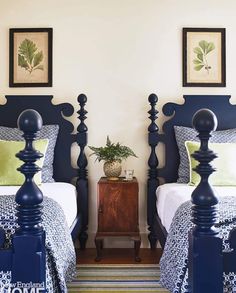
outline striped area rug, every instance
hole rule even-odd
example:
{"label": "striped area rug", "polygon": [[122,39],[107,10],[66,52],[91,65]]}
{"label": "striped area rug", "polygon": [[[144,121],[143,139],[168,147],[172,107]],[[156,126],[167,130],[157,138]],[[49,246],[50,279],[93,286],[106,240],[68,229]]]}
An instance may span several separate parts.
{"label": "striped area rug", "polygon": [[73,292],[90,293],[94,292],[98,293],[107,292],[105,293],[128,292],[147,292],[168,293],[169,291],[161,287],[159,280],[160,274],[159,265],[145,265],[139,264],[135,265],[98,265],[77,265],[77,276],[72,282],[68,284],[68,292]]}

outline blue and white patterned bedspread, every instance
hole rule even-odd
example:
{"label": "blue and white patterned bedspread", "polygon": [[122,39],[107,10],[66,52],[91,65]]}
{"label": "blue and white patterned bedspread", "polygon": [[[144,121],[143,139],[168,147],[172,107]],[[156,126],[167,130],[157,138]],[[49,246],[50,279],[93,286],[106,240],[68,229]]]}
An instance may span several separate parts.
{"label": "blue and white patterned bedspread", "polygon": [[[167,239],[162,257],[160,261],[161,277],[161,281],[162,285],[173,293],[185,293],[189,292],[188,285],[188,271],[187,267],[188,261],[188,232],[193,226],[191,220],[191,202],[187,201],[179,207],[173,219]],[[229,249],[228,238],[230,230],[236,226],[236,198],[231,196],[219,198],[219,222],[217,225],[219,228],[219,233],[223,240],[223,249],[225,250]],[[229,274],[224,274],[224,293],[231,293],[236,292],[236,276],[233,272]]]}
{"label": "blue and white patterned bedspread", "polygon": [[[43,220],[42,224],[46,232],[46,257],[47,261],[46,268],[46,285],[48,293],[67,292],[66,283],[71,280],[75,273],[76,263],[75,251],[69,229],[62,209],[57,202],[48,197],[44,197],[43,206]],[[15,213],[16,204],[14,195],[2,195],[0,198],[0,227],[6,231],[7,239],[6,245],[9,245],[11,237],[17,227]],[[11,272],[0,272],[0,293],[3,287],[6,288],[11,279]]]}

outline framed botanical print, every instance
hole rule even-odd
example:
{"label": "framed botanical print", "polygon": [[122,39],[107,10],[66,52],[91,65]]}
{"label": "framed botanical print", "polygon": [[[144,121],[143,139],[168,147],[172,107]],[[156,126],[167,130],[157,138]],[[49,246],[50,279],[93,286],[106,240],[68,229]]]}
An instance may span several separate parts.
{"label": "framed botanical print", "polygon": [[9,87],[52,87],[52,36],[53,32],[52,28],[15,28],[10,30],[10,37],[9,68]]}
{"label": "framed botanical print", "polygon": [[183,87],[222,87],[226,86],[226,78],[225,45],[225,28],[183,28]]}

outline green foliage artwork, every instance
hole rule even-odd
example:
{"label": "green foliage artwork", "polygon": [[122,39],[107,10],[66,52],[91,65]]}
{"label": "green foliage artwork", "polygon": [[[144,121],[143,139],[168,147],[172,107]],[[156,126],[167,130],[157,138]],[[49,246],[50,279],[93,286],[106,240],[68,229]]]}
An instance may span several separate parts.
{"label": "green foliage artwork", "polygon": [[196,54],[196,58],[193,60],[194,66],[195,64],[194,69],[197,71],[199,71],[204,68],[207,72],[209,74],[211,67],[208,63],[207,56],[207,55],[215,49],[215,46],[213,42],[208,42],[204,40],[202,40],[198,43],[199,45],[199,46],[194,48],[194,53]]}
{"label": "green foliage artwork", "polygon": [[18,65],[23,68],[31,74],[34,70],[44,70],[44,68],[42,64],[41,63],[43,59],[43,53],[42,51],[38,51],[36,44],[32,41],[28,39],[24,39],[26,40],[22,41],[19,47],[18,54]]}

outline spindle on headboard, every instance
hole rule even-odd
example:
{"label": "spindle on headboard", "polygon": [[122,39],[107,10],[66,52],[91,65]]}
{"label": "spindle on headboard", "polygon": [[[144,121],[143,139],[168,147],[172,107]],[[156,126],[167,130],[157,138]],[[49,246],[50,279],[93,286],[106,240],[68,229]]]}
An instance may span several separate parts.
{"label": "spindle on headboard", "polygon": [[78,100],[80,107],[79,111],[78,111],[80,123],[77,129],[78,133],[78,137],[77,141],[80,149],[80,153],[77,161],[78,171],[78,178],[76,184],[76,186],[79,198],[79,203],[80,203],[79,207],[82,214],[82,226],[79,237],[80,243],[80,248],[83,249],[85,248],[87,239],[88,237],[87,233],[88,223],[88,190],[87,167],[87,159],[84,150],[87,144],[87,133],[88,129],[85,123],[87,111],[85,109],[85,105],[87,101],[87,96],[81,93],[78,97]]}
{"label": "spindle on headboard", "polygon": [[150,232],[148,236],[152,250],[156,247],[158,238],[153,228],[154,226],[155,217],[157,213],[156,208],[156,197],[155,192],[159,184],[158,175],[158,166],[159,162],[156,153],[156,147],[158,143],[156,134],[158,133],[159,129],[155,121],[156,121],[158,112],[155,107],[158,100],[158,98],[155,94],[151,94],[148,99],[151,106],[151,109],[147,112],[150,114],[149,119],[152,121],[148,128],[149,135],[148,142],[151,148],[151,151],[148,162],[149,168],[148,172],[147,191],[147,213],[148,217],[147,220],[149,227]]}
{"label": "spindle on headboard", "polygon": [[197,293],[223,293],[223,283],[222,278],[223,274],[222,241],[219,236],[218,231],[214,226],[217,221],[218,211],[216,206],[218,202],[218,200],[208,181],[209,176],[215,171],[210,164],[211,161],[217,157],[208,147],[208,142],[212,131],[216,129],[217,125],[217,119],[213,112],[207,109],[201,109],[194,114],[193,121],[193,127],[199,132],[198,136],[200,140],[200,149],[193,154],[193,158],[197,160],[199,164],[194,170],[200,175],[201,181],[192,194],[192,221],[195,225],[189,234],[189,261],[188,265],[189,269],[189,276],[190,292]]}

